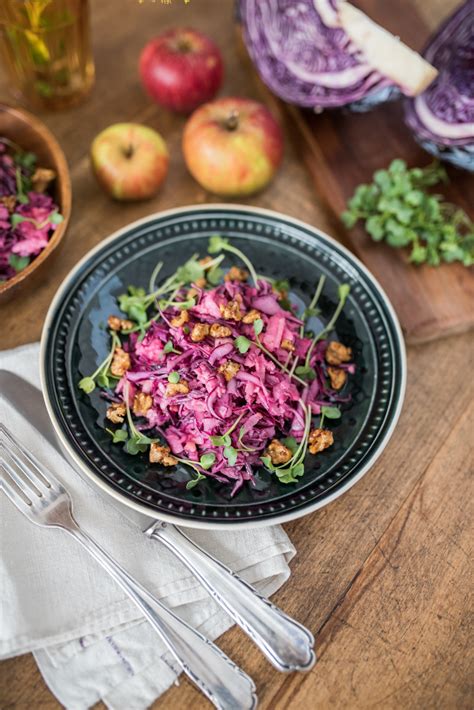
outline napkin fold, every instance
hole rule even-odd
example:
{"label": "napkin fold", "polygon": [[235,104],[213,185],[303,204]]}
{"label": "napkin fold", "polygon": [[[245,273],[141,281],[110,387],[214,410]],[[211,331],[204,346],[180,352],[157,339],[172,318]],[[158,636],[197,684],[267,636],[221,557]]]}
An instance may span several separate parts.
{"label": "napkin fold", "polygon": [[[141,710],[146,708],[178,678],[179,671],[174,660],[156,634],[140,615],[139,611],[101,567],[64,531],[36,527],[20,514],[5,496],[0,494],[1,544],[0,575],[1,602],[0,619],[0,657],[5,658],[32,651],[45,681],[61,703],[70,710],[84,710],[100,700],[113,710]],[[211,639],[215,639],[232,625],[232,621],[210,597],[182,563],[160,543],[145,537],[141,529],[110,504],[106,497],[78,475],[47,441],[2,397],[0,391],[0,418],[65,485],[72,497],[75,518],[94,537],[138,580],[168,606]],[[280,526],[272,526],[256,530],[186,531],[197,543],[222,561],[268,597],[290,577],[288,563],[296,551]],[[33,344],[0,353],[0,369],[11,371],[39,387],[39,344]]]}

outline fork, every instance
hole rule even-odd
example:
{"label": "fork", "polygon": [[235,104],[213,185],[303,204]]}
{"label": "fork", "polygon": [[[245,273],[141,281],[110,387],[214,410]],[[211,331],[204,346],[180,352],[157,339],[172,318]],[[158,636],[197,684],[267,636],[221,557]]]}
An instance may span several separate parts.
{"label": "fork", "polygon": [[71,534],[109,573],[138,607],[160,637],[188,677],[209,700],[220,710],[252,710],[258,704],[253,681],[216,646],[167,608],[132,577],[91,537],[79,526],[72,514],[70,496],[60,482],[40,464],[36,457],[19,442],[4,425],[0,423],[0,486],[14,505],[32,522],[40,526],[62,528]]}

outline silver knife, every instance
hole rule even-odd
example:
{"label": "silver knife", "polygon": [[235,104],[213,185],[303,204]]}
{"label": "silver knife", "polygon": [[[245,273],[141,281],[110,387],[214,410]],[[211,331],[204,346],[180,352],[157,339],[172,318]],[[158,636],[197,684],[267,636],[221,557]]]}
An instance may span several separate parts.
{"label": "silver knife", "polygon": [[[184,563],[208,592],[261,650],[273,666],[282,672],[310,670],[316,659],[313,649],[314,639],[310,631],[287,615],[236,574],[198,545],[177,526],[152,519],[107,496],[107,500],[132,522],[140,527],[149,538],[163,543]],[[62,455],[61,449],[45,407],[42,393],[27,381],[11,372],[0,370],[0,394]],[[68,463],[85,481],[85,475],[77,468]],[[104,493],[97,488],[98,492],[105,497]]]}

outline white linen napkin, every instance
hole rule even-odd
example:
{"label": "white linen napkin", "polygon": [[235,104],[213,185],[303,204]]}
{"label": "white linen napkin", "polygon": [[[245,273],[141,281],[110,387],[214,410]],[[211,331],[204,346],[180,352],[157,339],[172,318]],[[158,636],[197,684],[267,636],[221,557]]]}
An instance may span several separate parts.
{"label": "white linen napkin", "polygon": [[[61,703],[69,710],[84,710],[101,699],[112,710],[141,710],[146,708],[176,680],[178,673],[175,662],[150,626],[142,619],[138,610],[102,568],[64,531],[37,527],[20,514],[5,496],[0,493],[1,543],[0,580],[1,597],[0,636],[0,657],[5,658],[32,651],[45,681]],[[0,418],[33,453],[63,481],[71,495],[76,518],[126,569],[167,605],[210,638],[215,639],[233,624],[231,620],[215,603],[182,564],[160,543],[149,539],[67,464],[52,446],[43,438],[2,398],[0,392]],[[296,551],[280,526],[248,531],[191,531],[192,538],[268,596],[276,591],[290,576],[288,563]],[[13,372],[39,387],[39,345],[34,344],[0,353],[0,368]]]}

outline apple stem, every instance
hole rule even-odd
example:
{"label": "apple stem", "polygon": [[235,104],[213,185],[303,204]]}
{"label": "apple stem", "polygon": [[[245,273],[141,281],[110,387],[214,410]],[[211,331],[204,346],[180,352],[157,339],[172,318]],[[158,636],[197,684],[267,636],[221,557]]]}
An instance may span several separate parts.
{"label": "apple stem", "polygon": [[225,126],[227,130],[231,131],[235,130],[238,126],[239,120],[239,115],[238,111],[234,109],[230,113],[226,120],[225,125]]}
{"label": "apple stem", "polygon": [[133,145],[130,143],[124,150],[124,156],[128,159],[129,159],[133,156],[134,150]]}

